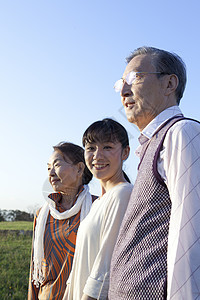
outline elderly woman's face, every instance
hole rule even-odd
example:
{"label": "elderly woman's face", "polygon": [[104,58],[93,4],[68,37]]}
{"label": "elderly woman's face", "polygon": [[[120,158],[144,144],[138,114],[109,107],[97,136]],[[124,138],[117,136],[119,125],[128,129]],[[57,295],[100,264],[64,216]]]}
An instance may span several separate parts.
{"label": "elderly woman's face", "polygon": [[55,192],[59,192],[66,193],[75,189],[76,191],[79,186],[80,184],[80,172],[78,164],[74,165],[70,160],[70,159],[66,157],[65,156],[65,159],[59,151],[54,151],[49,160],[48,167],[48,171],[49,181],[53,188]]}

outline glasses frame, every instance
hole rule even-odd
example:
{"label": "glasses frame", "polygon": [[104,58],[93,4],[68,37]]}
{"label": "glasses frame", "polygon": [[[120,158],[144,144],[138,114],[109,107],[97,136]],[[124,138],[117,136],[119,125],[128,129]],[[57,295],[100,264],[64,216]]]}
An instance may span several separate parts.
{"label": "glasses frame", "polygon": [[129,84],[127,85],[132,85],[136,79],[138,73],[139,74],[166,74],[168,73],[160,72],[136,72],[132,71],[130,72],[126,75],[125,79],[122,78],[116,81],[114,85],[114,88],[116,92],[120,92],[122,89],[124,83]]}

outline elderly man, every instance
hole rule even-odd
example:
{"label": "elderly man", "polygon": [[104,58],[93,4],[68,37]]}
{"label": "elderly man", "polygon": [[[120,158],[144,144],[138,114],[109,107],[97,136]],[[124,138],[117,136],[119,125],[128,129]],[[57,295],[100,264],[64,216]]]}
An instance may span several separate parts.
{"label": "elderly man", "polygon": [[184,63],[178,55],[162,50],[150,47],[142,47],[135,50],[127,60],[128,64],[122,77],[115,85],[115,90],[121,92],[122,101],[128,120],[137,125],[141,133],[139,139],[140,145],[136,152],[140,159],[137,177],[114,251],[111,264],[109,300],[137,299],[200,299],[200,125],[197,121],[185,118],[178,106],[184,92],[186,81],[186,71]]}

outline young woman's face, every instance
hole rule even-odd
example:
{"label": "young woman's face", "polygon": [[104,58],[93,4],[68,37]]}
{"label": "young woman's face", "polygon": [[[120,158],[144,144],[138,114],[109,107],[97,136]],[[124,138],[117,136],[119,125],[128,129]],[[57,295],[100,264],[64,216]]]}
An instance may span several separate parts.
{"label": "young woman's face", "polygon": [[55,191],[64,193],[72,189],[76,189],[76,191],[80,184],[80,172],[78,164],[74,165],[66,156],[65,160],[59,151],[54,151],[50,158],[48,165],[48,171],[49,181]]}
{"label": "young woman's face", "polygon": [[127,149],[122,149],[122,146],[120,142],[115,143],[111,142],[105,142],[103,143],[97,142],[93,143],[87,143],[85,146],[85,158],[86,164],[89,169],[94,176],[98,179],[102,181],[115,180],[119,176],[121,176],[122,172],[122,166],[123,162],[128,156]]}

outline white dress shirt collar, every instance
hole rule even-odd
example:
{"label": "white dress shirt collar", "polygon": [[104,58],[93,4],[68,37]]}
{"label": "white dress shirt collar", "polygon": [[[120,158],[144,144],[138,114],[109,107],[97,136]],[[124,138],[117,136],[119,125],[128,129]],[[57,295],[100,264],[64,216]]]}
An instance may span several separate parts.
{"label": "white dress shirt collar", "polygon": [[145,136],[149,139],[150,139],[159,128],[160,127],[161,127],[163,123],[167,121],[169,119],[175,116],[182,115],[182,113],[179,107],[180,106],[172,106],[164,110],[158,115],[142,130],[141,134]]}
{"label": "white dress shirt collar", "polygon": [[154,134],[163,124],[165,122],[169,119],[175,116],[181,116],[182,114],[181,110],[180,110],[179,106],[173,106],[168,108],[163,111],[158,115],[143,129],[139,138],[138,139],[140,143],[140,144],[136,150],[135,153],[138,157],[140,155],[142,144],[152,137]]}
{"label": "white dress shirt collar", "polygon": [[179,107],[177,106],[173,106],[168,108],[163,111],[158,115],[145,127],[141,133],[141,134],[145,136],[146,136],[149,140],[159,128],[160,127],[161,127],[163,123],[167,121],[169,119],[175,116],[180,115],[181,117],[182,113]]}

